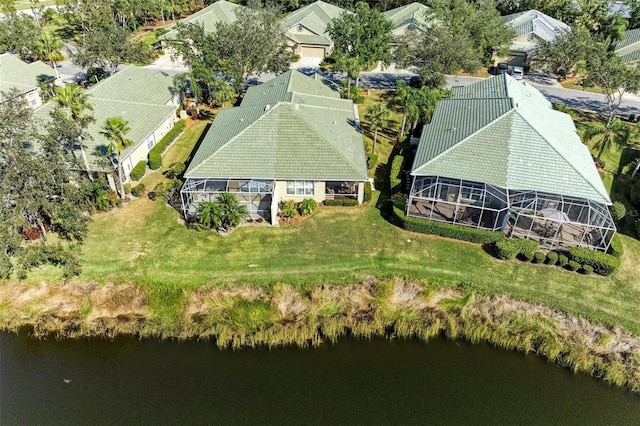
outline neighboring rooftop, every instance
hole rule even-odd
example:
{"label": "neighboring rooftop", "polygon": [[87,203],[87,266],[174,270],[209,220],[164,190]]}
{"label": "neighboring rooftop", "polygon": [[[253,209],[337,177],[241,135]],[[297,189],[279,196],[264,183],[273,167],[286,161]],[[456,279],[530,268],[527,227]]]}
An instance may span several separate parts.
{"label": "neighboring rooftop", "polygon": [[526,83],[520,83],[505,73],[467,86],[453,89],[451,98],[440,101],[431,122],[424,128],[412,170],[412,175],[436,175],[487,183],[514,190],[533,190],[584,198],[607,204],[611,202],[588,149],[581,141],[570,116],[555,110],[539,91]]}
{"label": "neighboring rooftop", "polygon": [[640,58],[640,28],[625,31],[624,37],[621,41],[617,42],[614,48],[616,54],[618,54],[624,62],[631,64],[637,62]]}
{"label": "neighboring rooftop", "polygon": [[384,16],[393,23],[393,30],[397,30],[403,27],[403,26],[412,24],[423,31],[430,27],[431,21],[428,16],[430,8],[420,3],[415,2],[383,12]]}
{"label": "neighboring rooftop", "polygon": [[510,49],[520,51],[531,51],[533,46],[541,40],[549,42],[554,40],[557,34],[562,31],[570,31],[570,27],[564,23],[543,13],[536,10],[530,10],[501,17],[505,23],[515,31],[517,39],[527,35],[527,42],[514,42]]}
{"label": "neighboring rooftop", "polygon": [[[142,142],[165,120],[176,111],[176,106],[171,104],[167,105],[173,97],[172,84],[174,79],[162,73],[152,74],[140,68],[131,65],[112,76],[107,78],[91,88],[86,93],[89,101],[94,107],[92,114],[96,120],[88,126],[88,132],[92,139],[85,141],[88,153],[94,153],[98,150],[104,154],[108,141],[100,132],[107,118],[119,116],[128,121],[130,130],[127,136],[135,144],[124,151],[124,157]],[[52,101],[35,111],[36,116],[46,121],[50,118],[49,113],[55,106]],[[99,156],[95,155],[90,160],[100,171]]]}
{"label": "neighboring rooftop", "polygon": [[[199,11],[180,21],[181,23],[186,24],[203,25],[205,32],[211,32],[215,31],[216,26],[220,21],[228,25],[236,21],[236,11],[243,6],[223,0],[218,0],[218,1]],[[175,39],[177,35],[177,31],[174,29],[157,38],[160,40],[171,40]]]}
{"label": "neighboring rooftop", "polygon": [[[306,76],[296,71],[290,71],[249,91],[239,107],[221,110],[209,129],[186,172],[184,177],[257,178],[283,179],[366,180],[367,174],[361,130],[351,100],[341,100],[329,86],[324,86],[323,78]],[[268,86],[264,91],[260,91],[262,86]]]}
{"label": "neighboring rooftop", "polygon": [[[297,42],[302,43],[327,45],[331,45],[331,39],[326,31],[329,23],[334,19],[339,17],[346,10],[319,0],[292,12],[283,18],[281,25],[287,36]],[[307,30],[314,34],[297,34],[297,25],[301,25]]]}
{"label": "neighboring rooftop", "polygon": [[28,63],[25,62],[15,56],[8,53],[2,53],[0,56],[0,92],[8,92],[15,88],[21,93],[25,93],[37,88],[41,80],[48,81],[55,79],[55,73],[51,67],[39,61]]}

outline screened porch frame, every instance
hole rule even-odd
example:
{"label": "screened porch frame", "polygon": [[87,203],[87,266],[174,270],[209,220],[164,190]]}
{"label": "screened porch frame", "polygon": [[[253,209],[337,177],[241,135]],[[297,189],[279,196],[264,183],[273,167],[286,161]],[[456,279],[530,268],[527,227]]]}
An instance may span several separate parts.
{"label": "screened porch frame", "polygon": [[[187,178],[180,192],[182,201],[183,213],[185,218],[197,218],[198,206],[201,202],[210,201],[214,201],[220,193],[226,192],[233,193],[236,197],[241,205],[246,206],[252,219],[264,219],[269,220],[271,215],[271,211],[270,207],[266,209],[260,208],[260,204],[266,195],[273,195],[275,186],[275,180],[271,179],[237,179],[231,178],[227,179],[215,178]],[[194,195],[198,195],[198,200],[194,200]]]}
{"label": "screened porch frame", "polygon": [[[512,190],[485,183],[435,176],[414,176],[406,212],[409,216],[473,227],[477,229],[502,230],[510,236],[539,241],[542,247],[550,249],[566,249],[572,246],[578,246],[604,251],[608,250],[616,228],[607,206],[602,203],[587,199],[532,190]],[[542,209],[548,212],[556,212],[555,217],[545,217]],[[467,214],[471,208],[474,216]]]}

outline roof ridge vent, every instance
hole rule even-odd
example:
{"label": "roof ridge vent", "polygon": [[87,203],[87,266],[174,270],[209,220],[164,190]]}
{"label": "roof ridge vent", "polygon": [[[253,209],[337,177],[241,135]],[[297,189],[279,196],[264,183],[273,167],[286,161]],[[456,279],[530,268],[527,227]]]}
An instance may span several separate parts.
{"label": "roof ridge vent", "polygon": [[269,105],[268,103],[266,106],[265,104],[264,111],[268,111],[271,107],[270,103]]}

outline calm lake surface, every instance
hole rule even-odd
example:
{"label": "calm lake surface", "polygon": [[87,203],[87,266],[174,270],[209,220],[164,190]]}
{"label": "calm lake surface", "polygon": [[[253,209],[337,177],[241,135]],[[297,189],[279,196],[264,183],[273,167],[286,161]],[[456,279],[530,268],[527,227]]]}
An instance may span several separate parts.
{"label": "calm lake surface", "polygon": [[534,356],[497,350],[487,346],[436,339],[429,342],[388,340],[359,341],[345,338],[336,344],[305,350],[292,348],[222,351],[209,342],[140,341],[122,337],[115,340],[35,340],[20,335],[0,333],[0,425],[47,424],[106,424],[129,425],[152,424],[297,424],[580,424],[640,424],[640,398],[591,378],[578,376]]}

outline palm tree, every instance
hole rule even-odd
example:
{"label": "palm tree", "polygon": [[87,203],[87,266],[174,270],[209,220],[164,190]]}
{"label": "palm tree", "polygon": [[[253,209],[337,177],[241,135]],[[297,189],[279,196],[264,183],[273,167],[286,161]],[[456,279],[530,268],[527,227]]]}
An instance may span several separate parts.
{"label": "palm tree", "polygon": [[216,202],[202,202],[198,207],[199,214],[198,219],[199,223],[209,228],[219,228],[222,224],[222,208],[220,204]]}
{"label": "palm tree", "polygon": [[220,206],[222,210],[222,228],[227,231],[237,226],[245,220],[249,214],[246,206],[240,204],[232,193],[224,192],[219,195],[216,201]]}
{"label": "palm tree", "polygon": [[609,127],[601,124],[593,124],[587,127],[586,128],[583,133],[583,138],[585,142],[589,142],[596,136],[602,134],[603,138],[599,141],[595,143],[594,148],[599,149],[596,160],[600,160],[605,150],[610,150],[613,144],[617,147],[624,146],[630,142],[634,135],[629,125],[628,125],[618,118],[614,118]]}
{"label": "palm tree", "polygon": [[233,97],[236,93],[234,88],[223,80],[219,78],[215,80],[214,85],[215,91],[213,95],[214,100],[224,108],[225,103],[233,99]]}
{"label": "palm tree", "polygon": [[43,31],[37,41],[37,53],[43,58],[51,62],[54,68],[56,75],[56,82],[59,78],[59,75],[56,62],[61,60],[64,58],[61,52],[63,45],[62,40],[57,36],[48,31]]}
{"label": "palm tree", "polygon": [[407,116],[409,112],[414,104],[414,98],[412,95],[412,88],[403,80],[398,80],[396,83],[396,90],[393,96],[388,103],[389,108],[394,111],[402,114],[402,121],[398,136],[402,137],[404,134],[406,124]]}
{"label": "palm tree", "polygon": [[370,127],[374,128],[374,136],[372,149],[372,153],[376,153],[376,148],[378,129],[386,124],[391,112],[385,105],[378,103],[376,104],[368,105],[366,113],[365,118],[369,123]]}
{"label": "palm tree", "polygon": [[356,88],[358,86],[359,78],[360,74],[362,70],[362,66],[357,58],[351,58],[340,56],[336,61],[334,68],[338,71],[346,72],[347,76],[347,100],[351,94],[351,86],[352,80],[356,80],[355,81]]}
{"label": "palm tree", "polygon": [[83,93],[81,87],[77,85],[68,85],[64,87],[56,89],[56,96],[52,99],[62,108],[69,111],[70,117],[75,124],[78,136],[78,141],[86,171],[90,181],[93,181],[81,134],[84,126],[88,123],[94,120],[92,116],[84,112],[93,110],[93,105],[88,101],[89,96]]}
{"label": "palm tree", "polygon": [[130,130],[128,126],[128,122],[121,117],[111,117],[106,119],[105,123],[102,127],[100,133],[106,137],[109,142],[107,149],[108,155],[116,154],[117,162],[117,172],[119,180],[119,190],[121,198],[125,197],[122,168],[121,165],[121,153],[128,147],[133,144],[133,141],[127,138],[126,135]]}

